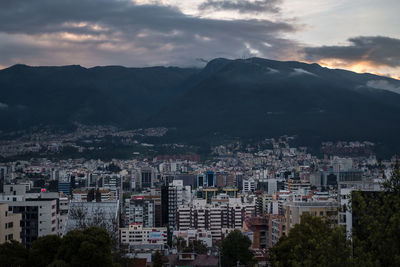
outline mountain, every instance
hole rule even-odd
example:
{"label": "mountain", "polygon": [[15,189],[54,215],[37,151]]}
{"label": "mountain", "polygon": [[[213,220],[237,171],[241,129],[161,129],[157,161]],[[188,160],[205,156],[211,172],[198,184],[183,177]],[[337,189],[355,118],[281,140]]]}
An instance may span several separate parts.
{"label": "mountain", "polygon": [[24,65],[16,65],[0,71],[0,130],[6,131],[10,130],[23,129],[38,125],[55,126],[63,128],[70,128],[76,122],[87,124],[101,124],[114,125],[122,127],[136,127],[140,123],[167,103],[182,93],[185,88],[178,85],[199,71],[195,69],[185,69],[172,67],[130,68],[116,66],[85,68],[78,66],[48,67],[31,67]]}
{"label": "mountain", "polygon": [[198,76],[206,77],[184,94],[150,118],[150,125],[161,125],[178,128],[182,137],[196,139],[217,134],[246,137],[272,137],[286,134],[297,135],[307,143],[331,140],[366,140],[396,144],[396,149],[400,149],[398,138],[400,131],[400,81],[369,74],[359,74],[348,71],[324,68],[316,64],[308,64],[297,62],[282,62],[256,58],[244,60],[228,60],[218,59],[211,62]]}
{"label": "mountain", "polygon": [[36,125],[70,127],[75,122],[90,124],[112,124],[123,128],[150,127],[160,126],[174,128],[169,137],[176,141],[196,142],[200,140],[209,141],[217,137],[236,137],[251,138],[274,137],[286,134],[296,135],[305,143],[317,143],[330,140],[367,140],[388,145],[394,151],[400,151],[400,81],[370,74],[359,74],[344,70],[324,68],[318,65],[295,62],[283,62],[257,58],[230,60],[221,58],[210,61],[204,69],[192,69],[156,67],[148,68],[127,68],[115,66],[88,68],[77,66],[51,67],[33,67],[18,65],[0,71],[0,130],[24,129]]}

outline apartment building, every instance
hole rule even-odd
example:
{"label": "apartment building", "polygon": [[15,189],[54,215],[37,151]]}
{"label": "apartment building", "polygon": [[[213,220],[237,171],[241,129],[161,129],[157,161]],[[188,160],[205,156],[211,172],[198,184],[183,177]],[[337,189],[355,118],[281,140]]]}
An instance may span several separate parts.
{"label": "apartment building", "polygon": [[249,203],[242,203],[241,198],[229,198],[228,201],[221,201],[210,203],[209,205],[205,199],[196,199],[189,205],[181,205],[179,206],[176,214],[177,228],[180,231],[192,229],[204,229],[210,231],[214,242],[222,239],[222,234],[221,229],[242,229],[244,219],[247,215],[251,216],[255,214],[255,202]]}
{"label": "apartment building", "polygon": [[309,214],[313,216],[322,217],[329,219],[333,223],[337,223],[338,209],[338,202],[333,200],[332,201],[316,202],[317,201],[305,202],[286,202],[282,204],[283,215],[285,216],[286,224],[285,228],[287,232],[297,224],[299,224],[301,220],[301,216],[304,214]]}
{"label": "apartment building", "polygon": [[21,242],[20,233],[21,235],[21,230],[20,223],[22,216],[21,214],[13,214],[11,210],[10,212],[8,204],[4,203],[0,203],[0,244],[11,240],[15,240],[19,242]]}
{"label": "apartment building", "polygon": [[126,226],[130,225],[132,223],[141,223],[145,227],[161,227],[161,195],[139,195],[138,196],[134,196],[130,199],[125,199],[125,212],[126,218],[125,222]]}
{"label": "apartment building", "polygon": [[167,244],[167,228],[147,228],[140,224],[131,223],[128,228],[120,228],[120,240],[121,244],[128,245],[130,250],[130,251],[139,250],[163,250],[165,245]]}
{"label": "apartment building", "polygon": [[39,237],[47,235],[59,235],[57,199],[26,199],[23,201],[2,202],[7,203],[9,207],[8,210],[14,214],[21,213],[21,235],[20,235],[22,243],[29,247],[32,243],[35,240]]}

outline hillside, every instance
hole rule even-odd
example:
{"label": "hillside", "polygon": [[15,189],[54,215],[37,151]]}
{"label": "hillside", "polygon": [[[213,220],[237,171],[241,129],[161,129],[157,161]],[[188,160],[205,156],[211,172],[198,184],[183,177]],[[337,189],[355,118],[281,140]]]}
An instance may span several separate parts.
{"label": "hillside", "polygon": [[349,71],[328,69],[315,64],[307,64],[296,62],[281,62],[255,58],[246,60],[217,60],[211,63],[199,74],[208,73],[207,77],[197,84],[183,96],[177,99],[151,118],[151,125],[160,125],[180,128],[182,136],[197,138],[214,135],[218,133],[231,136],[252,137],[277,136],[286,134],[299,135],[302,140],[307,140],[311,142],[331,140],[370,140],[376,142],[384,142],[398,145],[398,134],[400,130],[400,81],[368,74],[357,74]]}
{"label": "hillside", "polygon": [[141,68],[127,68],[116,66],[98,67],[87,69],[80,66],[48,67],[31,67],[23,65],[15,65],[0,72],[0,130],[7,131],[41,125],[69,128],[76,122],[87,124],[105,124],[123,127],[134,127],[158,110],[169,101],[176,98],[185,88],[179,87],[180,84],[198,71],[194,69],[168,68],[163,67]]}
{"label": "hillside", "polygon": [[314,144],[329,140],[367,140],[384,144],[395,152],[400,150],[400,81],[369,74],[359,74],[348,71],[323,68],[319,65],[296,62],[284,62],[255,58],[239,60],[216,59],[208,63],[204,70],[157,67],[148,68],[98,67],[88,69],[78,66],[50,67],[33,67],[18,65],[0,71],[0,130],[6,131],[40,125],[69,128],[76,122],[87,124],[104,124],[127,128],[162,126],[176,129],[167,136],[168,140],[187,142],[211,141],[216,138],[235,137],[250,138],[274,137],[286,134],[299,136],[299,140],[305,144]]}

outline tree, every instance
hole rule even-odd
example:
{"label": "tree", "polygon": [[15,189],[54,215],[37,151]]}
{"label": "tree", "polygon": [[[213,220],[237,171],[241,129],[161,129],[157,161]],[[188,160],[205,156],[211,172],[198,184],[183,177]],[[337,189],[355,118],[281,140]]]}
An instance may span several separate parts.
{"label": "tree", "polygon": [[236,266],[239,261],[240,265],[252,266],[255,262],[253,254],[249,249],[251,242],[249,238],[245,236],[238,230],[234,230],[233,232],[229,233],[223,241],[221,245],[220,251],[222,255],[222,266],[228,266],[226,267]]}
{"label": "tree", "polygon": [[62,242],[57,254],[57,259],[62,260],[73,266],[112,266],[111,240],[106,230],[101,228],[91,227],[84,230],[74,230],[69,232],[63,237]]}
{"label": "tree", "polygon": [[193,247],[193,252],[197,253],[198,254],[206,254],[208,250],[207,248],[201,241],[197,240],[193,240],[190,245]]}
{"label": "tree", "polygon": [[34,241],[31,248],[29,252],[29,264],[32,266],[47,266],[55,260],[58,250],[61,244],[61,237],[54,235],[49,235],[47,236],[41,237]]}
{"label": "tree", "polygon": [[163,265],[163,255],[157,250],[155,254],[153,256],[153,266],[156,267],[162,267]]}
{"label": "tree", "polygon": [[180,252],[184,249],[186,248],[186,242],[182,237],[178,237],[173,241],[175,241],[174,243],[176,244],[174,244],[177,248],[178,252]]}
{"label": "tree", "polygon": [[98,267],[105,266],[113,266],[111,246],[111,240],[106,230],[94,227],[91,227],[84,230],[74,230],[69,232],[62,238],[55,236],[48,236],[42,237],[33,242],[32,248],[27,249],[21,244],[15,241],[7,242],[4,244],[0,245],[0,266],[22,267],[25,266],[50,266],[54,267],[75,266],[94,266]]}
{"label": "tree", "polygon": [[378,192],[372,192],[354,191],[352,194],[352,201],[351,205],[353,220],[353,230],[352,230],[354,258],[356,264],[361,266],[400,266],[400,172],[399,165],[396,163],[390,177],[383,183],[384,191]]}
{"label": "tree", "polygon": [[23,245],[16,241],[12,240],[10,241],[0,245],[0,266],[18,267],[27,266],[28,266],[28,249],[26,249]]}
{"label": "tree", "polygon": [[346,239],[345,230],[340,227],[331,227],[329,222],[320,218],[306,214],[301,217],[301,223],[294,226],[290,231],[288,236],[282,237],[274,247],[270,249],[270,261],[272,266],[347,266],[352,266],[350,241]]}

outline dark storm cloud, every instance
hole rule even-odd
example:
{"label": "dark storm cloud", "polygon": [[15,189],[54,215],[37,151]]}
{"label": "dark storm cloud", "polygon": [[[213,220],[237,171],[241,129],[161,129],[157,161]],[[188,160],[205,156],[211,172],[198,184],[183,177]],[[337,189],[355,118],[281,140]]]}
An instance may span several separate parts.
{"label": "dark storm cloud", "polygon": [[400,39],[378,36],[375,37],[357,37],[349,39],[350,45],[346,46],[333,46],[309,47],[304,49],[306,59],[310,61],[317,61],[323,59],[339,59],[348,62],[353,62],[366,61],[378,66],[400,67]]}
{"label": "dark storm cloud", "polygon": [[237,11],[240,13],[255,13],[266,12],[277,13],[281,10],[278,6],[281,2],[281,0],[258,0],[254,1],[244,0],[207,0],[207,1],[199,5],[198,9],[201,10],[213,9],[214,10],[230,10]]}
{"label": "dark storm cloud", "polygon": [[[7,49],[7,55],[2,55],[0,65],[14,64],[16,57],[22,64],[24,51],[30,51],[26,48],[31,46],[40,57],[34,64],[59,64],[72,63],[88,65],[103,64],[143,65],[162,64],[172,64],[189,65],[196,62],[195,58],[202,57],[209,59],[216,57],[239,57],[246,53],[257,51],[259,56],[281,59],[288,53],[294,53],[297,48],[296,42],[280,37],[282,33],[293,32],[297,30],[296,26],[283,22],[274,22],[266,20],[228,20],[208,19],[185,15],[175,7],[152,5],[138,5],[130,1],[120,0],[82,0],[78,1],[60,0],[22,0],[18,1],[4,0],[0,2],[0,50]],[[79,54],[80,62],[69,62],[75,58],[73,54]],[[35,61],[32,54],[27,63]],[[65,32],[74,36],[65,36]]]}

